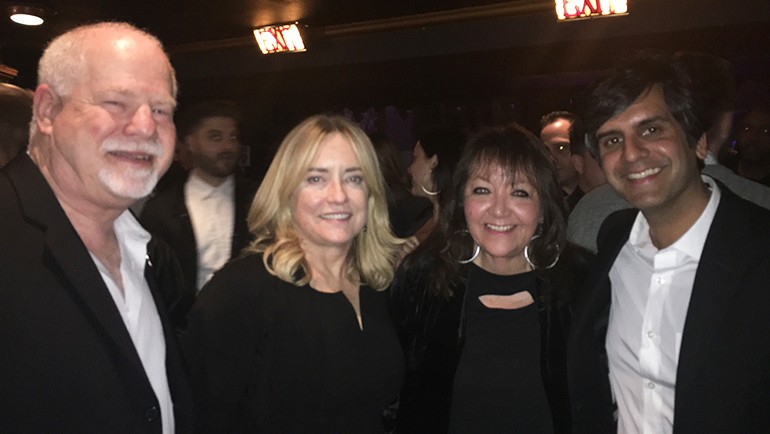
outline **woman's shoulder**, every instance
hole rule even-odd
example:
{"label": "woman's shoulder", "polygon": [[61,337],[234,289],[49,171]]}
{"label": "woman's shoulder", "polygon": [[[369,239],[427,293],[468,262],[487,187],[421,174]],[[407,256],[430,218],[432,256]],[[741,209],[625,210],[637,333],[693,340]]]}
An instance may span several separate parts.
{"label": "woman's shoulder", "polygon": [[262,259],[262,254],[244,254],[230,261],[213,275],[209,282],[204,286],[198,297],[201,302],[209,300],[210,298],[218,300],[225,299],[249,299],[261,297],[269,289],[285,283],[268,272]]}

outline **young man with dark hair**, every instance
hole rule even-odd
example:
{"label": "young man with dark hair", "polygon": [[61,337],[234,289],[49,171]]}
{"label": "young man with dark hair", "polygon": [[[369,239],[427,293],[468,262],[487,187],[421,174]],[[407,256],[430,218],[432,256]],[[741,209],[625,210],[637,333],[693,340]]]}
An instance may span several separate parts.
{"label": "young man with dark hair", "polygon": [[213,274],[251,241],[245,219],[257,186],[249,180],[235,175],[240,154],[239,124],[241,117],[239,109],[233,103],[226,101],[207,101],[192,106],[177,118],[179,143],[188,152],[192,168],[185,182],[173,185],[148,200],[142,212],[140,221],[150,232],[167,242],[172,248],[180,263],[185,286],[189,293],[197,293]]}
{"label": "young man with dark hair", "polygon": [[646,53],[627,60],[591,91],[585,117],[588,141],[599,157],[609,184],[634,208],[614,213],[606,219],[598,236],[598,258],[577,305],[568,348],[574,433],[751,433],[770,432],[770,317],[770,257],[766,253],[770,240],[770,212],[734,195],[727,187],[700,173],[701,161],[707,156],[706,122],[692,88],[692,81],[679,64],[662,55]]}

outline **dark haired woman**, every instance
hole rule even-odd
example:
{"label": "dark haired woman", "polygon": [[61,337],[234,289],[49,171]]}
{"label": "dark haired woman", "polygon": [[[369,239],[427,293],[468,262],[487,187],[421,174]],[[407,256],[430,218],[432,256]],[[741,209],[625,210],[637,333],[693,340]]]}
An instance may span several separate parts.
{"label": "dark haired woman", "polygon": [[426,242],[405,259],[391,290],[392,306],[408,365],[397,420],[398,432],[468,432],[563,433],[569,431],[569,409],[566,390],[565,345],[572,296],[587,267],[588,253],[565,247],[565,206],[554,169],[537,138],[517,125],[481,133],[469,142],[454,174],[452,192],[443,204],[441,223],[431,242]]}

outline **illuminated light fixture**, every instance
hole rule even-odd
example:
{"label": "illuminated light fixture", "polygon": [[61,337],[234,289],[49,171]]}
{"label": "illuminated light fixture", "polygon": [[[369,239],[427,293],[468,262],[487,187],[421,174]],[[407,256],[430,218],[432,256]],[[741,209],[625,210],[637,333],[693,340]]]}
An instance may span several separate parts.
{"label": "illuminated light fixture", "polygon": [[26,4],[20,4],[18,5],[11,5],[7,6],[7,11],[11,20],[19,24],[29,26],[38,26],[43,24],[45,19],[46,15],[54,15],[55,12],[41,6]]}
{"label": "illuminated light fixture", "polygon": [[254,30],[254,35],[262,53],[267,54],[283,52],[302,52],[306,51],[304,43],[297,24],[291,24],[265,27]]}
{"label": "illuminated light fixture", "polygon": [[555,10],[559,21],[567,21],[605,16],[619,16],[628,14],[628,9],[627,0],[555,0]]}

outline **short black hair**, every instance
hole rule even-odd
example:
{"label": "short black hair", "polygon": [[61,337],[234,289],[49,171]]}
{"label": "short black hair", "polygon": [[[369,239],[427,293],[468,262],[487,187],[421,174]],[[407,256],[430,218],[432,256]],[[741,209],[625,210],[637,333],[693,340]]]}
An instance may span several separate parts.
{"label": "short black hair", "polygon": [[237,104],[231,101],[223,100],[212,100],[197,103],[179,112],[176,119],[177,136],[181,142],[198,127],[199,127],[203,120],[214,117],[224,117],[233,119],[239,125],[242,119],[240,110]]}
{"label": "short black hair", "polygon": [[568,111],[553,111],[541,117],[540,122],[540,130],[553,123],[560,119],[564,119],[568,121],[572,124],[576,120],[577,116],[573,113]]}
{"label": "short black hair", "polygon": [[605,122],[623,112],[642,95],[657,85],[662,89],[667,108],[684,131],[688,143],[692,148],[706,131],[708,116],[705,112],[706,108],[697,103],[692,87],[692,82],[683,65],[662,52],[646,50],[624,59],[613,69],[610,75],[591,88],[582,113],[586,132],[586,144],[594,155],[598,155],[596,132]]}

